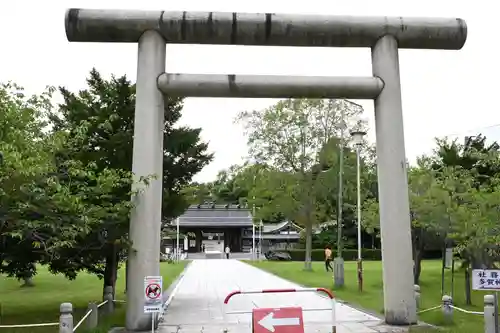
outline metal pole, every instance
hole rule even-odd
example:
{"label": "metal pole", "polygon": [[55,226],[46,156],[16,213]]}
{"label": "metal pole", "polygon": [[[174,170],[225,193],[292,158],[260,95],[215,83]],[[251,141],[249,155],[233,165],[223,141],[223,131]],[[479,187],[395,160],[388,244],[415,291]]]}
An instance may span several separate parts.
{"label": "metal pole", "polygon": [[179,245],[180,237],[179,220],[179,218],[177,218],[176,221],[176,260],[179,261],[180,257],[180,249]]}
{"label": "metal pole", "polygon": [[451,289],[450,294],[453,299],[454,296],[454,275],[455,271],[453,253],[452,255],[451,272]]}
{"label": "metal pole", "polygon": [[495,327],[494,331],[495,333],[499,333],[499,320],[498,301],[498,293],[499,292],[495,291],[494,296],[494,319]]}
{"label": "metal pole", "polygon": [[357,162],[357,229],[358,261],[357,265],[358,273],[358,288],[360,292],[363,291],[363,277],[362,254],[362,250],[361,227],[361,178],[360,173],[361,175],[360,168],[360,145],[358,144],[356,148]]}
{"label": "metal pole", "polygon": [[413,272],[409,200],[405,150],[398,49],[398,42],[392,35],[385,35],[379,39],[372,49],[372,61],[373,75],[381,78],[385,85],[383,90],[375,101],[375,118],[378,186],[380,213],[380,229],[382,245],[384,305],[385,321],[390,325],[409,325],[417,322],[416,305],[414,298],[414,277]]}
{"label": "metal pole", "polygon": [[[256,211],[255,200],[255,196],[254,194],[253,198],[252,215],[253,213],[252,220],[252,259],[254,260],[256,259],[256,255],[255,250],[256,250],[255,237],[255,221]],[[255,191],[256,179],[256,175],[254,175],[253,178],[254,191]]]}
{"label": "metal pole", "polygon": [[262,226],[262,222],[260,219],[259,226],[259,245],[258,243],[259,251],[258,249],[259,256],[259,260],[262,254],[262,230],[263,224]]}
{"label": "metal pole", "polygon": [[344,125],[345,113],[344,106],[342,106],[341,113],[341,133],[339,147],[339,168],[338,181],[339,179],[338,188],[338,197],[337,220],[337,255],[334,261],[334,283],[335,287],[342,287],[344,284],[344,261],[342,255],[342,231],[343,211],[342,213],[343,205],[343,177],[344,133]]}
{"label": "metal pole", "polygon": [[256,255],[255,252],[256,248],[255,243],[256,243],[255,234],[255,225],[253,222],[252,227],[252,259],[254,260],[256,259]]}
{"label": "metal pole", "polygon": [[[128,262],[130,266],[128,276],[126,326],[126,331],[150,331],[151,314],[144,313],[144,301],[143,286],[144,276],[158,276],[160,272],[159,268],[161,236],[161,201],[162,191],[164,123],[165,116],[163,95],[157,88],[155,78],[165,71],[166,47],[164,39],[154,30],[143,32],[138,44],[136,95],[134,129],[132,170],[136,180],[133,187],[134,193],[132,200],[134,207],[131,212],[129,236],[132,244],[129,253]],[[139,182],[140,177],[148,177],[152,175],[159,175],[154,179],[150,180],[149,186],[145,186]]]}

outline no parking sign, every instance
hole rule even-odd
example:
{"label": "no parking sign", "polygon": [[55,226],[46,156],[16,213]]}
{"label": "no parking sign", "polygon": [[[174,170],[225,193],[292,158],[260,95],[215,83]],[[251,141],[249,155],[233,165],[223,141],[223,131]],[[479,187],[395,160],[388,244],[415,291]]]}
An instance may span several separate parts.
{"label": "no parking sign", "polygon": [[145,300],[144,309],[144,313],[157,313],[161,312],[162,304],[162,295],[163,291],[162,280],[162,276],[146,276],[144,279],[144,290]]}

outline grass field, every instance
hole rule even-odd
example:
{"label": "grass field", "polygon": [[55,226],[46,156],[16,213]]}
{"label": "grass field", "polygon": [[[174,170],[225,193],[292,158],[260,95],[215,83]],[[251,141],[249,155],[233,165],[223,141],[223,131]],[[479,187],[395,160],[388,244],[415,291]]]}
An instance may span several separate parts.
{"label": "grass field", "polygon": [[[332,273],[326,273],[322,262],[313,262],[313,272],[303,271],[303,262],[263,262],[247,262],[255,266],[302,285],[313,287],[322,287],[333,289],[337,297],[342,300],[364,309],[379,313],[383,313],[383,291],[381,262],[369,261],[363,263],[364,271],[364,292],[358,293],[357,285],[356,262],[345,262],[345,286],[337,291],[333,287]],[[421,293],[421,309],[425,309],[441,304],[441,261],[425,261],[422,265],[422,272],[420,281]],[[466,333],[481,332],[484,328],[483,316],[458,313],[455,311],[453,325],[446,327],[446,332]],[[464,273],[460,271],[455,273],[453,298],[455,306],[476,311],[483,311],[483,300],[484,292],[473,292],[473,306],[465,306]],[[440,310],[421,314],[420,320],[432,324],[442,326],[444,324]],[[451,291],[451,274],[448,270],[445,277],[446,283],[445,291],[449,295]]]}
{"label": "grass field", "polygon": [[[89,302],[93,301],[100,302],[102,298],[102,281],[95,276],[84,273],[79,274],[76,280],[70,282],[61,275],[52,275],[42,266],[34,279],[35,287],[21,288],[19,282],[15,279],[0,276],[0,325],[41,323],[58,321],[60,304],[64,302],[72,302],[74,309],[74,323],[78,322],[85,312]],[[92,332],[107,332],[111,326],[124,326],[125,304],[118,304],[115,312],[111,315],[99,320],[99,328]],[[184,269],[186,262],[175,264],[161,263],[161,273],[163,277],[163,283],[165,291]],[[58,327],[43,327],[39,328],[0,328],[1,333],[35,333],[56,332]],[[125,268],[121,268],[118,274],[116,298],[124,301],[125,297],[123,293],[125,285]],[[81,331],[85,331],[84,325]]]}

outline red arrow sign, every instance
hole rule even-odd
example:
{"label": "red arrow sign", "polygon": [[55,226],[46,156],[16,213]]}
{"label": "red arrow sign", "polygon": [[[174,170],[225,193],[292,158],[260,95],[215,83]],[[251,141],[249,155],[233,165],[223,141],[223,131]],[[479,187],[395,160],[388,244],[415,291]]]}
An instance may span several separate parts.
{"label": "red arrow sign", "polygon": [[278,308],[256,309],[253,310],[253,333],[304,333],[303,319],[302,308],[298,307],[289,307],[287,308]]}

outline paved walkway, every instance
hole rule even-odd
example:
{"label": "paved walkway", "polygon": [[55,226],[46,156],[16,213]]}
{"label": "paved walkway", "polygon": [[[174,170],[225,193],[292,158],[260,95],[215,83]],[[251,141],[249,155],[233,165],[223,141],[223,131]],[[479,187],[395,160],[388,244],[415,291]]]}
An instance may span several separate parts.
{"label": "paved walkway", "polygon": [[[168,333],[221,332],[226,325],[230,333],[251,333],[251,313],[228,315],[226,319],[228,324],[224,325],[224,312],[223,301],[228,293],[235,290],[254,290],[284,288],[301,288],[297,285],[237,260],[194,260],[185,273],[177,288],[165,315],[159,333]],[[288,293],[286,294],[261,294],[239,295],[234,296],[229,303],[227,311],[247,311],[251,312],[252,308],[270,308],[288,306],[300,306],[304,308],[331,308],[331,301],[327,298],[315,293]],[[364,333],[387,332],[401,332],[403,330],[382,325],[380,319],[342,304],[336,304],[337,326],[337,333]],[[331,311],[304,311],[305,332],[331,333]]]}

